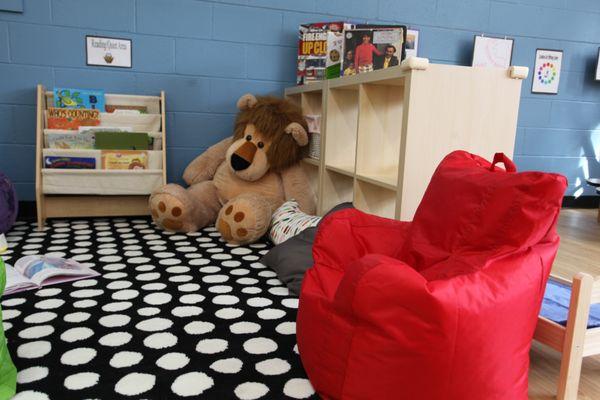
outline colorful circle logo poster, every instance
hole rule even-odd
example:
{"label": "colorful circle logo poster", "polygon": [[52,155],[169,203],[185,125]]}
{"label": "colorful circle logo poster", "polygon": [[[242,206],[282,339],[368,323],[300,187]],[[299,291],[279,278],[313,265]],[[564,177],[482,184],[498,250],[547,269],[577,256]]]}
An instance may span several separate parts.
{"label": "colorful circle logo poster", "polygon": [[532,87],[532,92],[537,93],[554,94],[558,93],[560,74],[563,52],[556,50],[548,50],[538,49],[536,52],[536,59]]}

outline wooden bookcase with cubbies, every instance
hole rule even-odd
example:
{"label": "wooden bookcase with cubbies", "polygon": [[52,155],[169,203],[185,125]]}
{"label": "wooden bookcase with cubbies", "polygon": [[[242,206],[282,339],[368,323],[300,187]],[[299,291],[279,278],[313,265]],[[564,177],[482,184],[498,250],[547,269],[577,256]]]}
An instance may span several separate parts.
{"label": "wooden bookcase with cubbies", "polygon": [[436,167],[444,156],[454,150],[465,150],[491,159],[496,152],[503,152],[512,158],[513,153],[522,80],[528,76],[527,67],[512,67],[508,69],[470,67],[434,64],[423,58],[409,58],[399,66],[373,72],[307,84],[286,89],[286,98],[300,105],[304,114],[321,114],[320,159],[306,158],[303,163],[317,197],[317,211],[321,215],[341,202],[352,201],[357,208],[370,213],[403,220],[411,220]]}
{"label": "wooden bookcase with cubbies", "polygon": [[44,168],[44,156],[65,155],[76,157],[94,157],[100,161],[101,150],[89,149],[71,149],[65,150],[48,148],[47,139],[50,135],[70,132],[47,129],[46,110],[53,105],[53,92],[45,89],[41,84],[37,86],[36,170],[36,196],[38,229],[42,229],[47,218],[62,217],[149,215],[148,200],[149,194],[156,188],[166,184],[166,152],[165,93],[161,92],[159,96],[146,96],[122,94],[105,94],[106,105],[137,106],[146,106],[147,113],[137,115],[128,114],[100,113],[100,125],[115,127],[127,126],[136,131],[147,132],[153,139],[153,148],[148,151],[148,168],[141,170],[112,170],[102,169],[100,163],[96,161],[96,169],[64,169]]}

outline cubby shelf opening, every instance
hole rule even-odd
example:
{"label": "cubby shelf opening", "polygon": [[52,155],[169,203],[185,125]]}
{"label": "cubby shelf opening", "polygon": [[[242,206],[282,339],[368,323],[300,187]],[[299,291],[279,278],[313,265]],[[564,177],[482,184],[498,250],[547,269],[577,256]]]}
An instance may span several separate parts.
{"label": "cubby shelf opening", "polygon": [[395,218],[396,214],[396,191],[376,185],[357,179],[355,183],[355,193],[354,204],[356,208],[367,213],[374,214],[388,218]]}
{"label": "cubby shelf opening", "polygon": [[358,91],[331,89],[328,96],[326,127],[325,132],[326,137],[325,156],[325,164],[339,170],[354,173],[357,140],[358,112]]}
{"label": "cubby shelf opening", "polygon": [[322,209],[326,211],[343,202],[353,202],[354,178],[331,170],[326,170],[323,175],[322,200]]}

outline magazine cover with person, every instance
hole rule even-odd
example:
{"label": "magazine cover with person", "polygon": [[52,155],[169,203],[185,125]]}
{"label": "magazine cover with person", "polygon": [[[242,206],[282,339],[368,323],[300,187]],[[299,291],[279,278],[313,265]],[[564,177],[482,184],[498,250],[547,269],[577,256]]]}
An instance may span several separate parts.
{"label": "magazine cover with person", "polygon": [[360,73],[364,73],[387,68],[399,65],[405,56],[406,27],[401,25],[356,25],[356,28],[345,30],[344,35],[345,39],[344,44],[344,58],[341,76],[354,75]]}

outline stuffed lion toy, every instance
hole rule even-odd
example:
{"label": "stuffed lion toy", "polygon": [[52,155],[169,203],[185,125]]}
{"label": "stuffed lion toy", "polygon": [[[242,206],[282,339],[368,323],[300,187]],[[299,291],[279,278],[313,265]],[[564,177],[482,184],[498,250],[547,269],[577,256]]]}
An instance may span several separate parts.
{"label": "stuffed lion toy", "polygon": [[167,230],[183,232],[193,232],[214,223],[225,241],[235,244],[246,244],[255,241],[265,234],[269,226],[273,212],[285,201],[295,199],[303,212],[311,214],[315,213],[315,199],[307,178],[300,164],[306,153],[308,141],[307,126],[300,108],[288,101],[273,97],[256,97],[247,93],[236,102],[239,110],[235,123],[233,136],[214,145],[192,161],[184,171],[183,179],[190,186],[186,188],[176,184],[168,184],[154,191],[149,200],[150,210],[156,224]]}

